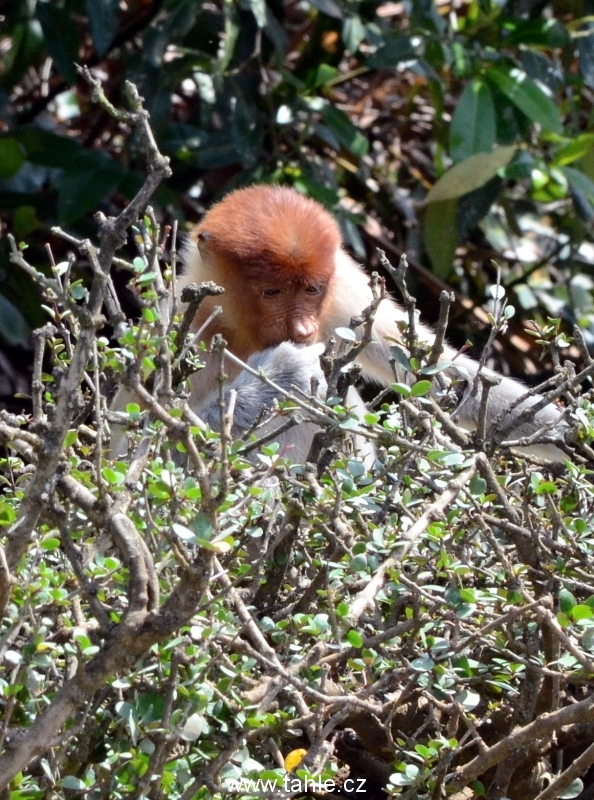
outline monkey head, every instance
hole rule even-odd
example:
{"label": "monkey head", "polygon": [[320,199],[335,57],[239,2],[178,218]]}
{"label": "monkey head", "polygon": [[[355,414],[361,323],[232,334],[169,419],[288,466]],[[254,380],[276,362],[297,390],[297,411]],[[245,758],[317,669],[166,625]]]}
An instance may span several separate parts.
{"label": "monkey head", "polygon": [[286,187],[257,185],[232,192],[210,210],[196,230],[197,245],[202,263],[215,281],[225,288],[222,323],[234,339],[239,335],[260,350],[288,341],[309,345],[319,340],[321,321],[330,298],[337,254],[342,248],[340,231],[335,219],[317,203]]}

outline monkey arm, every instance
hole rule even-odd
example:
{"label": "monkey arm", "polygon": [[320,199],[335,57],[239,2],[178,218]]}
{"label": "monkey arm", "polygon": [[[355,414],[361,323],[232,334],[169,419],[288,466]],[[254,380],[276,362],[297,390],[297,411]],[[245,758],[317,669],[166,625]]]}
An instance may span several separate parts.
{"label": "monkey arm", "polygon": [[[262,371],[271,382],[287,392],[299,390],[306,396],[310,394],[313,380],[318,384],[320,394],[325,395],[326,381],[320,365],[319,358],[324,349],[322,343],[300,348],[287,341],[274,348],[252,355],[246,364],[254,371]],[[233,435],[239,436],[255,424],[264,411],[273,408],[274,402],[283,399],[282,392],[246,370],[241,370],[236,376],[226,383],[224,393],[224,406],[228,409],[232,392],[236,393],[233,418]],[[213,354],[208,354],[206,368],[194,375],[190,405],[193,411],[213,430],[221,430],[221,411],[215,374],[219,371]],[[319,427],[313,422],[303,422],[285,433],[280,434],[277,440],[282,447],[290,446],[290,457],[296,461],[305,460],[313,437]],[[125,451],[125,428],[114,424],[110,446],[110,458],[120,458]],[[123,411],[128,403],[135,401],[135,395],[129,390],[121,387],[111,404],[111,412]],[[283,424],[283,420],[277,417],[268,421],[260,433],[268,435]],[[205,385],[209,390],[204,392]]]}
{"label": "monkey arm", "polygon": [[[544,435],[563,441],[569,427],[563,416],[562,410],[553,402],[531,415],[527,420],[518,421],[525,411],[537,405],[542,399],[541,395],[531,396],[519,401],[530,390],[521,382],[507,377],[503,377],[487,369],[483,369],[481,373],[487,376],[500,378],[500,383],[489,389],[486,434],[489,438],[501,434],[501,440],[510,440],[530,437],[542,429]],[[479,417],[483,387],[480,381],[475,394],[472,389],[479,365],[474,359],[460,354],[455,360],[456,367],[448,370],[448,374],[467,375],[467,388],[461,402],[453,415],[464,429],[471,431],[476,430]],[[532,454],[558,461],[568,456],[552,443],[544,443],[532,445],[524,449]],[[449,346],[445,355],[448,360],[457,355]]]}
{"label": "monkey arm", "polygon": [[[515,408],[510,408],[529,390],[521,382],[508,377],[498,376],[502,381],[489,390],[486,433],[489,438],[501,431],[507,440],[528,437],[545,427],[547,435],[562,439],[568,427],[558,406],[552,403],[537,412],[529,419],[516,426],[510,423],[527,409],[540,402],[540,397],[529,397]],[[396,323],[407,319],[405,311],[388,297],[379,305],[374,322],[374,340],[358,357],[366,376],[384,386],[396,381],[391,361],[390,345],[402,339]],[[337,278],[332,312],[326,320],[326,334],[330,336],[335,327],[348,324],[351,317],[356,316],[373,299],[367,276],[349,256],[342,251],[337,258]],[[454,349],[446,345],[442,357],[442,361],[453,361],[454,365],[444,371],[448,378],[467,380],[467,389],[454,417],[464,429],[474,431],[478,425],[483,387],[479,379],[475,394],[472,390],[479,368],[479,363],[467,355],[458,355]],[[567,456],[552,443],[527,447],[527,452],[558,461]],[[434,338],[434,332],[422,323],[417,323],[417,334],[423,342],[432,345]],[[501,414],[503,415],[496,431],[490,429],[488,424]],[[483,375],[496,376],[491,370],[483,369]]]}
{"label": "monkey arm", "polygon": [[[323,345],[318,344],[307,347],[298,347],[288,342],[284,342],[277,346],[253,355],[247,361],[248,366],[257,371],[261,370],[272,382],[287,392],[294,392],[296,388],[306,395],[311,393],[312,379],[318,382],[321,393],[325,392],[326,382],[320,366],[319,357],[324,349]],[[278,390],[246,370],[242,370],[237,376],[226,384],[224,394],[225,407],[229,405],[230,395],[233,390],[237,393],[234,412],[234,434],[239,435],[254,424],[264,409],[273,407],[274,401],[283,399]],[[193,392],[190,402],[192,409],[214,430],[220,430],[220,412],[218,388],[213,388],[203,396],[199,386],[197,391]]]}
{"label": "monkey arm", "polygon": [[[272,383],[290,393],[300,390],[305,396],[312,392],[312,379],[318,383],[318,390],[323,397],[326,391],[326,381],[320,366],[319,358],[325,347],[320,344],[304,347],[298,347],[287,341],[277,346],[251,356],[246,365],[257,371],[261,370]],[[271,409],[275,401],[282,400],[284,396],[277,389],[246,370],[242,370],[238,375],[226,384],[224,394],[225,407],[229,407],[232,391],[236,392],[233,419],[233,435],[238,436],[251,428],[266,409]],[[284,431],[280,430],[285,421],[277,416],[269,420],[258,430],[258,435],[265,436],[279,430],[273,439],[279,446],[281,453],[286,453],[295,463],[302,463],[306,460],[313,438],[319,427],[315,422],[303,421]],[[221,418],[218,391],[212,390],[201,398],[199,390],[196,394],[196,406],[191,402],[194,411],[214,430],[220,430]]]}

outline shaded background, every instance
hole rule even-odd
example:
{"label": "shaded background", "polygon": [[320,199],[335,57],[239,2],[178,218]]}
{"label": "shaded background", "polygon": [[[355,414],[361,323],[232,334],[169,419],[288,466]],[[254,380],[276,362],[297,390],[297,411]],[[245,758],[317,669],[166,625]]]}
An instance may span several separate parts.
{"label": "shaded background", "polygon": [[56,262],[67,257],[67,246],[48,231],[55,224],[78,236],[94,236],[93,212],[117,213],[140,185],[143,167],[132,135],[93,103],[88,87],[77,77],[75,63],[90,65],[104,82],[106,94],[115,105],[122,106],[124,79],[134,80],[145,99],[160,148],[172,158],[173,176],[153,200],[164,223],[176,218],[182,231],[197,221],[208,206],[230,188],[256,181],[285,182],[318,199],[339,217],[348,248],[370,268],[378,268],[376,249],[380,245],[394,262],[405,251],[411,264],[410,282],[426,320],[436,319],[438,294],[446,284],[457,292],[449,337],[459,346],[470,336],[478,349],[487,335],[488,288],[494,281],[498,262],[515,314],[508,337],[495,344],[495,367],[536,380],[544,366],[533,337],[525,333],[526,320],[560,316],[567,331],[576,320],[594,342],[592,221],[594,217],[594,134],[590,133],[594,79],[594,3],[532,1],[451,3],[320,0],[309,2],[250,0],[199,3],[194,0],[89,0],[39,1],[0,3],[0,216],[0,403],[18,411],[25,401],[11,397],[27,390],[32,329],[46,321],[34,286],[7,261],[7,230],[28,244],[27,260],[47,270],[49,242]]}

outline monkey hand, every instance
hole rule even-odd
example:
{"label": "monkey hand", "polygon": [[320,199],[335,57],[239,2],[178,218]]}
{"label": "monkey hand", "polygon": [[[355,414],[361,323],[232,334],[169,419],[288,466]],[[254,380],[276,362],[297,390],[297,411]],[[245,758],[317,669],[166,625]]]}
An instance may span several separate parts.
{"label": "monkey hand", "polygon": [[[325,347],[322,343],[306,346],[299,346],[289,342],[284,342],[279,345],[250,357],[248,364],[251,368],[262,372],[274,383],[285,391],[290,391],[296,389],[305,394],[311,394],[312,380],[318,386],[325,390],[326,382],[320,363],[320,357],[324,351]],[[272,399],[279,396],[277,392]]]}
{"label": "monkey hand", "polygon": [[[321,393],[325,391],[326,383],[320,364],[319,358],[325,348],[323,344],[300,347],[290,342],[284,342],[277,346],[251,356],[247,362],[252,371],[244,370],[225,387],[225,402],[228,406],[232,390],[237,394],[234,411],[234,428],[237,433],[248,429],[254,424],[265,408],[272,408],[275,401],[282,400],[284,393],[293,393],[297,390],[301,394],[309,395],[312,390],[312,381]],[[198,412],[201,418],[214,429],[220,428],[220,409],[213,395]],[[270,382],[266,382],[253,372],[262,373]]]}

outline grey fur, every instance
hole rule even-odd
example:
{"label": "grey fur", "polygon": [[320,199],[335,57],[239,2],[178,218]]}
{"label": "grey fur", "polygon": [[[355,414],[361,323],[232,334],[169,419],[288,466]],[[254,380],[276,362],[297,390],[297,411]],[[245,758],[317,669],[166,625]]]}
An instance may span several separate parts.
{"label": "grey fur", "polygon": [[[317,394],[324,399],[328,387],[319,360],[325,346],[319,343],[311,346],[299,346],[289,342],[284,342],[277,346],[250,357],[247,363],[253,370],[262,370],[267,377],[285,391],[307,395],[311,394],[312,378],[317,385]],[[225,391],[225,406],[228,407],[232,389],[237,393],[233,421],[233,433],[238,436],[254,424],[263,410],[273,407],[275,401],[282,400],[283,394],[245,370],[229,383]],[[304,420],[290,429],[280,433],[273,439],[279,444],[281,453],[286,453],[295,463],[302,463],[307,457],[314,435],[320,428],[316,422],[307,419],[307,410],[301,410]],[[198,406],[192,406],[198,415],[215,430],[220,430],[220,410],[217,395],[212,391]],[[376,457],[372,443],[356,435],[353,441],[354,448],[370,467]],[[368,410],[355,388],[350,387],[347,397],[348,405],[362,415]],[[286,422],[282,417],[274,416],[258,431],[258,435],[266,435],[273,432]]]}
{"label": "grey fur", "polygon": [[[251,356],[247,363],[254,371],[262,370],[266,377],[286,391],[299,390],[306,395],[311,393],[312,378],[318,382],[321,394],[325,392],[326,382],[320,366],[319,357],[323,349],[320,345],[300,347],[285,341],[276,347]],[[282,400],[282,396],[276,389],[245,370],[227,385],[225,392],[225,407],[229,405],[231,391],[237,392],[234,414],[234,434],[238,435],[252,426],[265,409],[272,409],[275,401]],[[197,404],[192,403],[192,407],[205,423],[215,430],[220,430],[220,412],[217,393],[211,392]]]}

